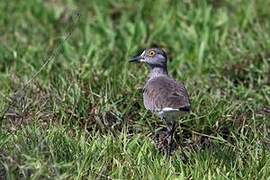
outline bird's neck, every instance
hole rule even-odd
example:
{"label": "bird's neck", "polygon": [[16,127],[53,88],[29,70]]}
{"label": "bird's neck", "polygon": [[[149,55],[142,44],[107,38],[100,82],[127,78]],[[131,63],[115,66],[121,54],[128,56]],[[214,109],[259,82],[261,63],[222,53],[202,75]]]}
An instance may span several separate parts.
{"label": "bird's neck", "polygon": [[160,76],[163,75],[168,75],[167,66],[152,66],[151,69],[150,76],[149,74],[150,79],[154,77]]}

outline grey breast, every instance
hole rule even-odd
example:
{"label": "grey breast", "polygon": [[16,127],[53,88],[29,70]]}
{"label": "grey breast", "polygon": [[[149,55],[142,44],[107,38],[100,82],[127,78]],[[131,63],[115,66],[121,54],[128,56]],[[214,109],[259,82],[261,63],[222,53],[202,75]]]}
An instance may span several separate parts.
{"label": "grey breast", "polygon": [[147,82],[144,88],[143,96],[144,100],[144,104],[145,108],[153,112],[158,112],[163,110],[164,108],[169,109],[173,109],[184,112],[189,112],[190,110],[190,102],[189,97],[187,91],[182,83],[176,81],[170,77],[165,75],[161,75],[150,79]]}

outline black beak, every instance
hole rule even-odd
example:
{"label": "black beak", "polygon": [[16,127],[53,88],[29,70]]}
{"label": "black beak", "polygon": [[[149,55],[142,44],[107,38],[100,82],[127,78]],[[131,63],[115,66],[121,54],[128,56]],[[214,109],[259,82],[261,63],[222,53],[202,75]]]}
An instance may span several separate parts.
{"label": "black beak", "polygon": [[141,56],[136,56],[138,57],[135,57],[129,60],[129,62],[140,62],[140,60],[145,59]]}

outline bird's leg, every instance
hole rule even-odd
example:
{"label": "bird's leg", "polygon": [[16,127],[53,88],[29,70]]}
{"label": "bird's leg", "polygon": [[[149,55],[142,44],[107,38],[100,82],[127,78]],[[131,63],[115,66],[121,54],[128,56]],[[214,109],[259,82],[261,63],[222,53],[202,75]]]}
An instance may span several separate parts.
{"label": "bird's leg", "polygon": [[171,127],[170,126],[169,135],[170,140],[167,142],[169,142],[168,146],[169,144],[169,149],[168,153],[170,156],[172,151],[174,140],[174,133],[176,128],[176,124],[173,120],[173,123]]}
{"label": "bird's leg", "polygon": [[169,157],[170,156],[173,149],[174,141],[174,133],[176,128],[176,124],[173,120],[173,122],[167,122],[167,127],[166,136],[164,138],[164,142],[167,142],[165,143],[166,145],[166,153]]}

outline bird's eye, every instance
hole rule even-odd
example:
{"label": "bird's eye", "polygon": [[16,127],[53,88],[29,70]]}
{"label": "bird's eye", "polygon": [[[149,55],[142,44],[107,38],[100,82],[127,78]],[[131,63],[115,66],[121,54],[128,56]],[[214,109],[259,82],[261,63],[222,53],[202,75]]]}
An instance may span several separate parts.
{"label": "bird's eye", "polygon": [[156,52],[153,50],[149,50],[151,51],[148,51],[147,55],[151,57],[155,56]]}

